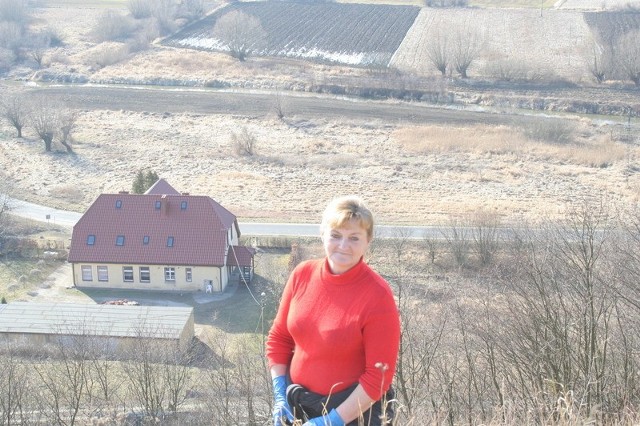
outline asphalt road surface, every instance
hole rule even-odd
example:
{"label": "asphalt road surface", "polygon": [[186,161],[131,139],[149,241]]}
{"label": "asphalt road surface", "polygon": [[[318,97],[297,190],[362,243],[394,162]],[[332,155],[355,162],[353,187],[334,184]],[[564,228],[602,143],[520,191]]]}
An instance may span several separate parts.
{"label": "asphalt road surface", "polygon": [[[163,88],[148,86],[53,85],[28,88],[26,92],[34,94],[42,93],[61,100],[71,108],[90,110],[122,110],[159,113],[232,114],[258,118],[273,116],[274,92],[254,91],[237,91],[200,88]],[[297,118],[321,118],[368,122],[373,121],[381,121],[389,124],[406,122],[415,124],[426,123],[472,124],[477,123],[496,124],[513,123],[514,117],[510,115],[490,113],[485,111],[472,111],[461,107],[453,108],[436,107],[421,103],[352,99],[305,93],[292,92],[278,95],[285,97],[286,111]]]}
{"label": "asphalt road surface", "polygon": [[[45,222],[55,225],[72,228],[82,215],[82,213],[60,210],[12,198],[8,200],[11,208],[10,213],[36,221]],[[239,226],[243,235],[248,236],[319,236],[319,224],[281,223],[270,223],[240,222]],[[441,233],[439,229],[435,227],[387,226],[376,225],[376,237],[383,238],[401,237],[406,238],[423,238],[427,236],[439,238]]]}

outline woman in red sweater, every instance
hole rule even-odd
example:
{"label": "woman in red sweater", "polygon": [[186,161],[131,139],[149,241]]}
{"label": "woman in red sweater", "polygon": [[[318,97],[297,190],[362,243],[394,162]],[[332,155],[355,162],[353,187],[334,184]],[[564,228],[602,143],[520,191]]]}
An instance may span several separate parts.
{"label": "woman in red sweater", "polygon": [[391,385],[395,370],[400,338],[400,325],[398,309],[388,283],[362,260],[373,238],[373,218],[371,213],[358,197],[349,196],[333,200],[325,210],[321,227],[321,236],[326,256],[322,259],[308,260],[297,266],[290,276],[283,293],[278,312],[268,336],[267,354],[274,387],[275,403],[273,414],[274,426],[290,424],[295,418],[306,422],[304,426],[334,426],[357,425],[360,418],[364,418],[367,425],[390,425],[393,414],[390,401],[393,397]]}

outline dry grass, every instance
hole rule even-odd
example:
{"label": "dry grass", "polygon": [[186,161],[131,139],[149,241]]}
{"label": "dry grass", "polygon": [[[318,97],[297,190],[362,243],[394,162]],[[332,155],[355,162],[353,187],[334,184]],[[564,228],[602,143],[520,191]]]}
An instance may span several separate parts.
{"label": "dry grass", "polygon": [[521,158],[529,158],[535,161],[564,162],[578,166],[597,167],[607,167],[623,163],[631,155],[637,153],[637,149],[628,145],[613,141],[607,136],[601,135],[592,139],[584,139],[578,143],[567,145],[560,145],[552,143],[547,143],[527,138],[520,129],[503,126],[498,127],[480,126],[457,128],[441,126],[423,126],[421,127],[404,127],[395,131],[393,137],[408,151],[423,155],[430,154],[465,153],[480,155],[515,155]]}

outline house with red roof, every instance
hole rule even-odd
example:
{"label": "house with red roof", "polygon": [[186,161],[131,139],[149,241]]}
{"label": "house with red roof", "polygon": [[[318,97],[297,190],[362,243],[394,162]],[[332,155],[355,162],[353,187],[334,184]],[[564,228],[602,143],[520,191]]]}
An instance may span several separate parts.
{"label": "house with red roof", "polygon": [[68,259],[72,266],[74,285],[80,288],[99,288],[165,291],[189,291],[222,292],[232,280],[244,279],[250,282],[254,268],[254,249],[238,244],[240,231],[236,217],[228,210],[208,196],[195,196],[178,192],[161,178],[144,194],[131,194],[126,192],[100,195],[87,210],[73,228],[71,244]]}

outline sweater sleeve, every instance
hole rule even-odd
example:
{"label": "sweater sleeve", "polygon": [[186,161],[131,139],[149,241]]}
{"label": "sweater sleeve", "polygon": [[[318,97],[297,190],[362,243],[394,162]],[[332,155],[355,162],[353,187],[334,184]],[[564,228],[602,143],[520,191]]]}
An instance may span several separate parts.
{"label": "sweater sleeve", "polygon": [[392,294],[388,292],[376,307],[365,319],[363,330],[363,336],[365,347],[365,370],[359,380],[365,391],[373,400],[379,400],[391,385],[395,372],[399,348],[400,336],[400,321],[399,312]]}
{"label": "sweater sleeve", "polygon": [[293,293],[295,271],[290,276],[285,286],[276,316],[269,332],[266,344],[266,354],[270,368],[276,364],[284,364],[288,366],[291,361],[295,344],[293,339],[288,329],[287,320],[289,309]]}

